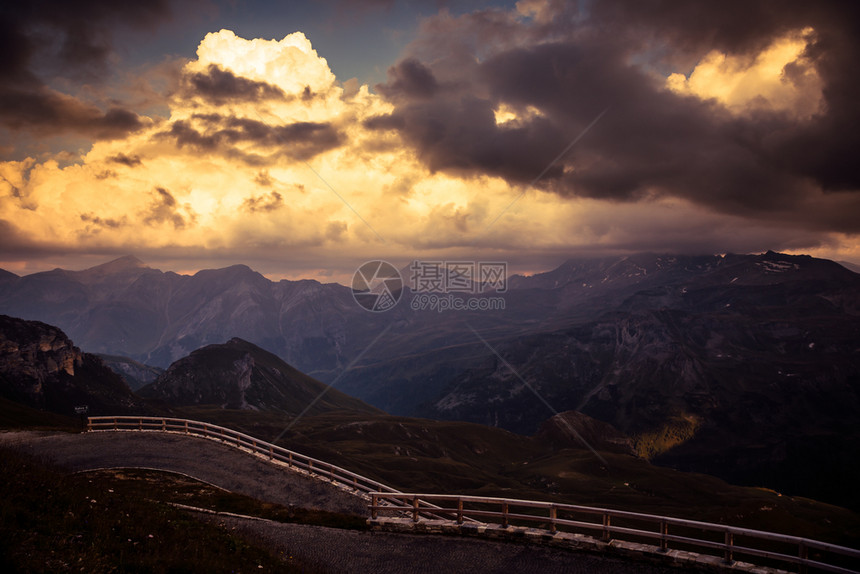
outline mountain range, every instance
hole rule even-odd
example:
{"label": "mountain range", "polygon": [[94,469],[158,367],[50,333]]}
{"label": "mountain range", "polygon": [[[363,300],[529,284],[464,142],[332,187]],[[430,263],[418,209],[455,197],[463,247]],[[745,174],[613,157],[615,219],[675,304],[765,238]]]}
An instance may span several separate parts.
{"label": "mountain range", "polygon": [[508,277],[506,292],[486,295],[503,298],[504,308],[482,311],[413,310],[408,302],[416,295],[406,288],[402,302],[386,313],[370,313],[354,302],[350,287],[307,280],[273,282],[243,265],[185,275],[151,269],[131,256],[83,271],[56,270],[21,277],[0,272],[0,312],[57,324],[86,350],[129,357],[161,369],[205,345],[222,344],[236,337],[259,346],[302,371],[388,413],[477,422],[531,435],[552,415],[573,409],[616,428],[641,456],[673,467],[709,472],[740,483],[762,485],[832,499],[832,493],[860,481],[860,423],[860,275],[828,260],[769,252],[758,255],[671,256],[654,254],[571,260],[544,274]]}
{"label": "mountain range", "polygon": [[[407,490],[542,499],[665,514],[793,534],[852,546],[858,538],[856,513],[830,504],[789,497],[764,489],[734,486],[713,477],[661,468],[636,455],[633,441],[610,425],[577,412],[562,413],[547,420],[533,437],[473,423],[389,416],[298,372],[275,356],[235,337],[223,344],[206,346],[175,362],[141,393],[151,398],[130,398],[148,414],[167,414],[224,425],[334,463]],[[108,372],[97,356],[80,353],[57,327],[3,316],[0,320],[3,374],[0,378],[0,428],[14,430],[29,428],[71,430],[76,424],[74,417],[52,414],[44,408],[67,414],[81,400],[102,399],[100,410],[112,413],[126,412],[130,392],[117,375]],[[53,399],[42,403],[20,393],[18,402],[5,398],[13,386],[30,383],[39,380],[38,392]],[[60,371],[68,378],[52,377]],[[9,476],[21,479],[17,471]]]}

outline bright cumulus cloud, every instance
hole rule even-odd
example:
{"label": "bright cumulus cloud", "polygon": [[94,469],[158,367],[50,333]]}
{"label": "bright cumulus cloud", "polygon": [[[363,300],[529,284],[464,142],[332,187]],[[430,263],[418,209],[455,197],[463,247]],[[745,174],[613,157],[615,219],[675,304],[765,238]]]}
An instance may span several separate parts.
{"label": "bright cumulus cloud", "polygon": [[667,80],[667,86],[677,93],[697,96],[701,98],[713,98],[735,112],[762,108],[788,112],[800,118],[806,118],[820,111],[822,82],[812,65],[804,56],[804,52],[814,34],[814,30],[809,28],[790,33],[776,40],[764,50],[753,56],[748,55],[730,56],[716,50],[710,52],[699,62],[688,76],[680,73],[672,73]]}
{"label": "bright cumulus cloud", "polygon": [[503,180],[490,178],[469,182],[439,173],[429,173],[393,133],[363,128],[365,120],[389,112],[392,106],[362,86],[347,92],[301,31],[279,40],[243,39],[228,30],[208,34],[198,46],[197,59],[184,65],[179,86],[171,98],[169,118],[123,139],[99,142],[75,164],[63,166],[56,161],[5,162],[0,169],[3,200],[0,215],[21,236],[40,246],[108,252],[162,250],[178,253],[221,253],[240,261],[250,258],[277,259],[320,271],[332,252],[353,257],[352,262],[375,256],[399,256],[431,247],[436,250],[471,248],[470,232],[478,229],[489,212],[487,194],[505,197],[514,193]]}

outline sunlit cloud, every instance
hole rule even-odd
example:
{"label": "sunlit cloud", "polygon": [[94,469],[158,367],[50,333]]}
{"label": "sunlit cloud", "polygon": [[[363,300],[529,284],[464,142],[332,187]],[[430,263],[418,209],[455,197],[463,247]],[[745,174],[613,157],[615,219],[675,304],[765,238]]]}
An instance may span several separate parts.
{"label": "sunlit cloud", "polygon": [[666,86],[676,93],[714,99],[736,113],[743,113],[751,110],[760,109],[788,112],[799,118],[807,118],[820,111],[822,100],[822,82],[811,62],[804,54],[815,35],[811,27],[785,35],[776,40],[760,53],[752,55],[728,55],[716,50],[709,52],[688,75],[673,73],[667,78]]}

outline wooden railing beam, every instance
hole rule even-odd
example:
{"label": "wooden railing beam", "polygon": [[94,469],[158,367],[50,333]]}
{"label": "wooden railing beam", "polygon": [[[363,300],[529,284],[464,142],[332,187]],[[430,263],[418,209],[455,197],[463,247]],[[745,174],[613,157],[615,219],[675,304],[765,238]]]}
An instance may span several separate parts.
{"label": "wooden railing beam", "polygon": [[[736,553],[798,566],[802,572],[813,566],[820,570],[845,574],[860,572],[860,550],[787,535],[653,515],[554,503],[459,495],[403,494],[392,496],[378,491],[377,507],[386,502],[384,509],[388,512],[410,512],[414,518],[416,501],[438,504],[436,516],[447,516],[458,524],[470,519],[489,520],[504,526],[515,520],[545,522],[547,514],[523,514],[514,508],[544,508],[549,512],[550,526],[548,532],[553,533],[560,527],[599,531],[603,540],[623,540],[627,537],[655,539],[658,552],[667,552],[670,542],[698,547],[718,554],[727,565],[734,564]],[[737,535],[756,540],[798,544],[798,555],[782,554],[748,546],[740,547],[734,542]],[[724,535],[720,542],[668,533],[671,524],[695,527],[704,531],[719,532]],[[810,547],[856,560],[855,571],[839,564],[808,560]],[[600,520],[594,523],[558,518],[558,510],[580,512],[600,516]],[[614,519],[620,517],[654,523],[658,527],[656,531],[630,527],[613,525]],[[482,504],[482,510],[465,508],[466,503]],[[488,505],[496,505],[496,510],[486,509]],[[823,560],[818,555],[815,560]]]}

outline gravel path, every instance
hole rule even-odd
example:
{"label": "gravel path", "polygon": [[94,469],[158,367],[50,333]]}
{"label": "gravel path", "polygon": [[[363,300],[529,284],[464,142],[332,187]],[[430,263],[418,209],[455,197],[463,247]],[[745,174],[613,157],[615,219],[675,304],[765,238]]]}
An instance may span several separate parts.
{"label": "gravel path", "polygon": [[292,557],[321,573],[425,574],[431,572],[450,574],[647,574],[679,573],[677,568],[665,568],[539,546],[450,536],[363,532],[293,524],[285,524],[229,517],[202,515],[202,519],[211,521],[236,531],[252,542],[273,550],[286,559]]}
{"label": "gravel path", "polygon": [[[235,531],[253,543],[266,548],[287,560],[292,556],[319,573],[344,573],[405,574],[435,572],[450,574],[518,573],[525,574],[660,574],[679,570],[533,545],[438,535],[417,535],[347,530],[295,524],[288,524],[199,513],[200,519],[214,522]],[[0,432],[0,444],[15,446],[73,471],[126,467],[151,468],[179,472],[231,491],[249,495],[264,501],[366,516],[367,502],[334,486],[272,464],[246,453],[241,455],[235,448],[202,438],[154,432],[101,432],[77,434],[26,431],[22,432]]]}
{"label": "gravel path", "polygon": [[273,464],[247,453],[241,453],[235,448],[207,439],[179,434],[155,432],[119,431],[121,432],[60,433],[18,432],[0,433],[0,444],[12,444],[73,471],[107,468],[134,467],[158,469],[182,473],[233,492],[247,495],[268,502],[366,516],[367,502],[332,485]]}

